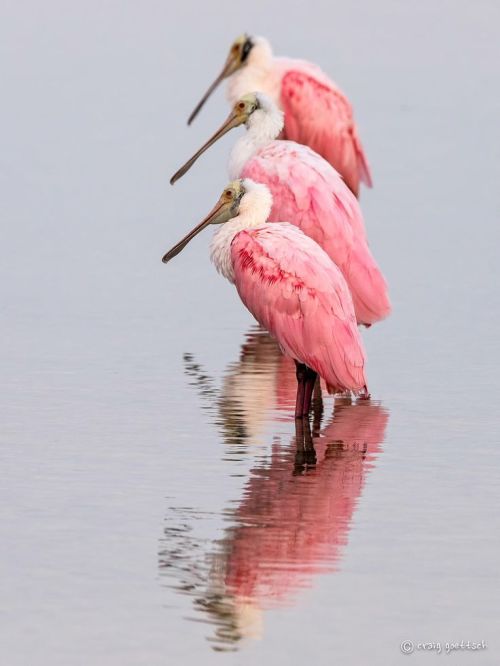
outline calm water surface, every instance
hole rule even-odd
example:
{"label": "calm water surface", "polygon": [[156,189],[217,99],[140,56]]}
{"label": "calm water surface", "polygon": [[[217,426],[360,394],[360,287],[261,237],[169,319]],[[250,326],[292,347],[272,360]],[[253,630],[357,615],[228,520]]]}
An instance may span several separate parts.
{"label": "calm water surface", "polygon": [[[2,98],[0,167],[2,250],[0,269],[1,340],[0,529],[1,547],[0,662],[10,666],[154,666],[166,664],[334,664],[382,666],[443,660],[459,664],[498,664],[499,444],[499,134],[500,9],[497,2],[343,3],[180,3],[69,3],[2,3],[0,26]],[[166,268],[160,261],[163,252],[211,208],[225,182],[225,159],[235,137],[228,137],[173,189],[167,178],[225,117],[227,110],[220,92],[188,131],[183,120],[222,62],[229,41],[244,30],[270,35],[278,52],[301,55],[319,63],[350,93],[374,173],[375,188],[361,196],[371,244],[390,281],[394,312],[389,320],[364,332],[372,402],[356,404],[317,393],[310,424],[296,425],[293,418],[294,371],[209,264],[206,233]],[[486,641],[486,651],[435,655],[419,650],[404,656],[399,647],[404,642]]]}
{"label": "calm water surface", "polygon": [[[284,357],[266,332],[256,329],[249,334],[242,348],[239,362],[230,365],[220,392],[213,388],[211,378],[187,354],[186,371],[213,413],[213,422],[220,426],[221,436],[226,443],[225,459],[234,464],[245,461],[253,444],[260,443],[240,499],[224,510],[225,527],[221,538],[215,540],[197,537],[197,523],[204,510],[172,506],[167,517],[160,555],[160,566],[169,586],[194,597],[194,608],[215,625],[215,635],[210,639],[215,649],[236,649],[245,638],[261,638],[265,631],[265,611],[295,604],[298,591],[309,586],[318,574],[337,571],[367,472],[380,452],[389,414],[379,403],[362,401],[358,405],[345,398],[337,398],[333,414],[331,404],[324,404],[318,385],[311,422],[294,421],[295,391],[295,365]],[[267,410],[274,426],[270,446],[263,447],[262,432],[266,427],[265,416]]]}

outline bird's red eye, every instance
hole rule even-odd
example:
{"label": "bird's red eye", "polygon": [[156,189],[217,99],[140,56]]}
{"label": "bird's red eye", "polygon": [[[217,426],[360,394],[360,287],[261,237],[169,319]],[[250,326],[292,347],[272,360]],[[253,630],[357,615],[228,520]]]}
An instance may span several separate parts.
{"label": "bird's red eye", "polygon": [[240,110],[243,110],[245,107],[245,103],[243,102],[239,102],[238,105],[237,105]]}
{"label": "bird's red eye", "polygon": [[226,190],[225,193],[225,197],[229,199],[233,198],[232,197],[232,191],[230,190]]}

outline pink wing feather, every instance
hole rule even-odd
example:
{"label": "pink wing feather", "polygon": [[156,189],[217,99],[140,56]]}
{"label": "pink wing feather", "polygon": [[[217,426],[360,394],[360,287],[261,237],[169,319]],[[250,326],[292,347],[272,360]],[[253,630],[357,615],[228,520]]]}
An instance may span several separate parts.
{"label": "pink wing feather", "polygon": [[274,222],[288,220],[320,245],[342,272],[351,291],[358,323],[369,325],[386,317],[391,309],[386,282],[368,246],[362,213],[358,202],[336,171],[322,158],[307,147],[290,141],[274,141],[261,150],[245,164],[241,176],[267,185],[273,196],[273,207],[268,221]]}
{"label": "pink wing feather", "polygon": [[287,71],[283,77],[281,87],[281,102],[285,115],[284,138],[309,146],[328,161],[343,177],[354,194],[358,196],[360,179],[371,188],[372,184],[370,169],[360,141],[354,119],[351,105],[342,91],[319,70],[299,65],[295,69]]}
{"label": "pink wing feather", "polygon": [[351,297],[343,276],[322,249],[313,241],[289,224],[278,224],[243,231],[237,234],[232,242],[231,253],[237,290],[243,302],[259,323],[275,337],[286,354],[316,370],[325,380],[330,390],[337,391],[351,390],[360,392],[366,385],[364,366],[365,358],[362,342],[358,331]]}

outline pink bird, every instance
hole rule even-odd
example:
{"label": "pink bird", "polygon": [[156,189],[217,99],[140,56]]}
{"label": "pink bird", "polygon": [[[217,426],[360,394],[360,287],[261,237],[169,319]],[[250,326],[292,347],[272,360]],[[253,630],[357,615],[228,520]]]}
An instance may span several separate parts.
{"label": "pink bird", "polygon": [[363,150],[354,119],[352,107],[347,97],[326,75],[318,66],[301,60],[274,57],[269,43],[265,38],[242,35],[232,45],[222,71],[206,93],[189,118],[188,125],[194,119],[210,95],[225,78],[230,77],[228,84],[228,99],[232,104],[249,91],[259,90],[269,95],[285,114],[283,137],[308,146],[321,155],[341,174],[354,194],[358,197],[360,180],[371,188],[372,180],[369,165]]}
{"label": "pink bird", "polygon": [[245,124],[248,130],[236,143],[231,153],[229,163],[229,178],[248,178],[267,185],[273,195],[273,207],[268,220],[273,222],[286,220],[298,227],[322,247],[342,272],[351,292],[358,323],[368,326],[386,317],[391,309],[386,282],[369,248],[362,213],[358,201],[332,166],[324,159],[306,146],[290,141],[275,140],[283,128],[283,114],[264,93],[250,93],[240,98],[223,125],[171,179],[172,184],[186,173],[203,152],[232,128]]}
{"label": "pink bird", "polygon": [[295,360],[298,381],[295,412],[296,419],[308,414],[317,373],[324,379],[330,392],[352,391],[362,397],[368,397],[364,368],[365,356],[356,321],[351,295],[341,272],[321,248],[297,228],[287,223],[266,224],[272,207],[272,195],[266,186],[245,179],[231,182],[226,188],[211,213],[163,257],[164,264],[174,257],[200,232],[210,224],[223,225],[214,236],[211,247],[211,258],[218,271],[235,285],[242,301],[255,318],[278,342],[284,353]]}

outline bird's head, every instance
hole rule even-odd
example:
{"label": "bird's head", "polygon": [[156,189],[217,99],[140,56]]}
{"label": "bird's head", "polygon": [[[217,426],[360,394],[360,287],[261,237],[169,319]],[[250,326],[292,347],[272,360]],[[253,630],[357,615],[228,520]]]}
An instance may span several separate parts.
{"label": "bird's head", "polygon": [[230,182],[224,189],[216,204],[209,214],[180,241],[164,255],[162,259],[163,263],[167,263],[184,249],[193,238],[210,225],[219,225],[227,222],[240,214],[245,216],[249,226],[264,224],[268,217],[272,206],[272,196],[267,186],[248,179],[239,179]]}
{"label": "bird's head", "polygon": [[231,62],[234,69],[232,73],[246,64],[251,51],[255,45],[255,39],[246,34],[242,34],[235,39],[230,48],[226,63]]}
{"label": "bird's head", "polygon": [[259,92],[254,92],[242,96],[235,102],[229,115],[223,124],[215,133],[169,180],[172,185],[186,173],[206,150],[232,129],[244,124],[249,128],[254,128],[264,143],[278,136],[283,126],[283,114],[269,97]]}
{"label": "bird's head", "polygon": [[209,88],[188,119],[188,125],[192,122],[206,102],[209,97],[222,81],[233,74],[247,64],[249,56],[255,45],[255,39],[246,34],[242,34],[232,44],[222,70],[218,76]]}
{"label": "bird's head", "polygon": [[180,241],[164,255],[162,259],[163,263],[167,263],[182,251],[191,240],[208,226],[222,224],[238,215],[241,203],[246,191],[243,180],[236,180],[231,182],[225,187],[216,204],[209,214]]}

